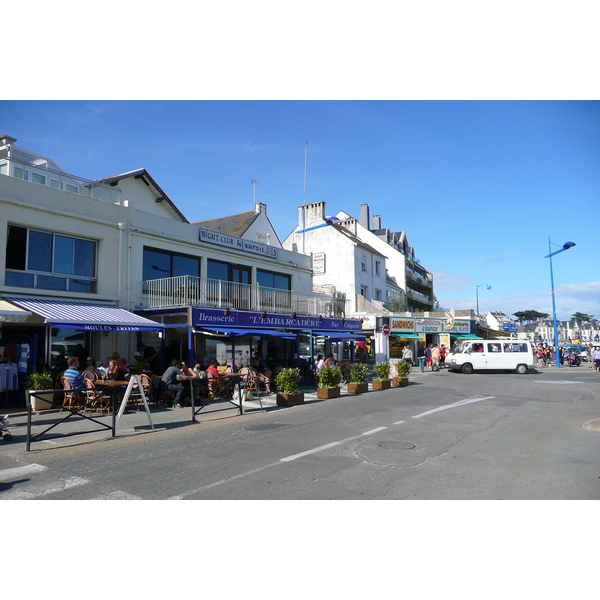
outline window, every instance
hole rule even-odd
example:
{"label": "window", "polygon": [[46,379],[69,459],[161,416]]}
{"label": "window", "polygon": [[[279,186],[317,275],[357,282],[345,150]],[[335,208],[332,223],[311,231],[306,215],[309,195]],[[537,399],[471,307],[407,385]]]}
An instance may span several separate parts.
{"label": "window", "polygon": [[200,277],[200,258],[193,256],[174,253],[168,251],[144,247],[143,256],[143,281],[188,275],[196,277]]}
{"label": "window", "polygon": [[15,178],[19,178],[24,180],[28,180],[28,172],[25,170],[19,167],[14,166],[13,169],[13,175]]}
{"label": "window", "polygon": [[381,265],[380,261],[375,261],[375,271],[376,275],[380,276],[380,265]]}
{"label": "window", "polygon": [[361,265],[361,270],[362,272],[366,272],[367,270],[366,263],[362,262]]}
{"label": "window", "polygon": [[6,163],[2,163],[4,164],[0,164],[0,174],[5,175],[9,174],[8,173],[8,164]]}
{"label": "window", "polygon": [[375,300],[381,301],[381,298],[382,294],[381,290],[377,289],[375,289]]}
{"label": "window", "polygon": [[32,173],[32,181],[39,184],[45,184],[45,178],[43,175],[33,172]]}
{"label": "window", "polygon": [[96,241],[67,236],[60,234],[26,228],[9,224],[6,253],[6,285],[44,289],[90,293],[96,293]]}
{"label": "window", "polygon": [[66,184],[66,190],[73,193],[78,193],[78,191],[79,191],[77,187],[72,185]]}

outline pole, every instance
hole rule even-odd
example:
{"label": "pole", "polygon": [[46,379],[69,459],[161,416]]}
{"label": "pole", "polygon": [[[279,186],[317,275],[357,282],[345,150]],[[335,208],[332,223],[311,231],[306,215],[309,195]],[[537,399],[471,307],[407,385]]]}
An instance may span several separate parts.
{"label": "pole", "polygon": [[549,238],[549,256],[550,263],[551,285],[552,305],[553,315],[554,337],[555,353],[555,357],[556,367],[559,368],[561,367],[558,343],[558,333],[556,313],[555,298],[553,275],[552,260],[551,243]]}
{"label": "pole", "polygon": [[304,174],[304,194],[302,214],[302,231],[303,229],[302,238],[302,253],[306,252],[305,251],[305,222],[306,200],[306,184],[307,174],[306,176],[307,170],[307,157],[308,141],[306,141],[305,144]]}
{"label": "pole", "polygon": [[476,286],[476,309],[477,315],[479,315],[479,311],[478,296],[478,287],[480,286]]}

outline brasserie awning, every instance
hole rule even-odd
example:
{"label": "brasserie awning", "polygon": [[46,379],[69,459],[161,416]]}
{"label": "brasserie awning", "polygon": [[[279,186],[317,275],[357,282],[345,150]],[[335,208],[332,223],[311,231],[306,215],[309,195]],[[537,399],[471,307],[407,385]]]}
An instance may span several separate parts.
{"label": "brasserie awning", "polygon": [[150,331],[160,331],[164,329],[163,325],[113,305],[107,304],[36,298],[7,298],[10,302],[26,310],[43,317],[48,325],[58,328],[90,331],[125,332]]}
{"label": "brasserie awning", "polygon": [[223,327],[214,327],[202,326],[201,329],[210,332],[221,333],[230,336],[258,336],[277,337],[285,339],[296,339],[296,335],[292,333],[268,329],[261,329],[259,328],[251,329]]}

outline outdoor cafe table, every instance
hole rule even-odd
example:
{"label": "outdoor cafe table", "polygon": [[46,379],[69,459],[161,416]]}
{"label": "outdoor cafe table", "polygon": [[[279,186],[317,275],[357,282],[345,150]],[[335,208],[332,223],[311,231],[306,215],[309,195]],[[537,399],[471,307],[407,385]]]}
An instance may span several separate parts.
{"label": "outdoor cafe table", "polygon": [[[245,375],[237,373],[226,373],[213,380],[214,382],[226,380],[225,385],[220,389],[213,392],[213,399],[222,399],[226,400],[235,406],[239,408],[239,415],[243,414],[243,407],[241,389],[240,383]],[[193,379],[190,380],[192,415],[192,421],[196,421],[196,415],[206,406],[210,403],[210,398],[196,410],[195,405],[195,401],[193,385]],[[231,396],[226,392],[233,391]],[[234,400],[237,394],[238,400]],[[238,384],[236,389],[234,384]]]}

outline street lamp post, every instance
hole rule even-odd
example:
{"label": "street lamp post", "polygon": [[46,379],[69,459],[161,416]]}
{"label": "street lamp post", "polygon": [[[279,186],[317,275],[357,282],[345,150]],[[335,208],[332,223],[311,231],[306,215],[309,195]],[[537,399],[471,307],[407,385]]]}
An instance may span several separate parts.
{"label": "street lamp post", "polygon": [[569,249],[577,244],[570,242],[566,242],[561,249],[551,253],[551,242],[549,237],[549,254],[543,258],[549,258],[550,260],[551,287],[553,318],[554,334],[555,356],[556,367],[561,368],[558,343],[558,332],[556,312],[554,287],[552,263],[552,256]]}
{"label": "street lamp post", "polygon": [[478,288],[484,286],[484,285],[488,287],[486,289],[490,290],[493,287],[490,285],[485,283],[483,284],[476,285],[476,311],[477,315],[479,315],[479,311],[478,294]]}

